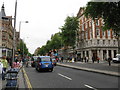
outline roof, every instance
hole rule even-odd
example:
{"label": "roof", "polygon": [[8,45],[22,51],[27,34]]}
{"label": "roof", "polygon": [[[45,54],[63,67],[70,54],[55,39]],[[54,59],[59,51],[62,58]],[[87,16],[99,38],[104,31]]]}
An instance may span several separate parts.
{"label": "roof", "polygon": [[0,16],[0,20],[3,19],[1,18],[6,16],[5,11],[4,7],[5,9],[4,5],[4,3],[1,8]]}

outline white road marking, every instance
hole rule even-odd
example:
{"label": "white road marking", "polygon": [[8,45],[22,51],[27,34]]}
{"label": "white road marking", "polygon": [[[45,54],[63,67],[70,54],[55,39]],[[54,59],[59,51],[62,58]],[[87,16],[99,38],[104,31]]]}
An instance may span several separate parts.
{"label": "white road marking", "polygon": [[57,74],[69,80],[73,80],[72,79],[66,76],[59,73]]}
{"label": "white road marking", "polygon": [[89,88],[95,90],[99,90],[97,89],[96,89],[93,87],[86,84],[84,85]]}

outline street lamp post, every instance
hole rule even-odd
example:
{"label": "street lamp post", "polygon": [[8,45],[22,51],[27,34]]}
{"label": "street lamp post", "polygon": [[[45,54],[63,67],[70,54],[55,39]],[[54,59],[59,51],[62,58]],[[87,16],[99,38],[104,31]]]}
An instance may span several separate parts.
{"label": "street lamp post", "polygon": [[19,24],[19,41],[20,39],[20,35],[21,27],[21,23],[28,23],[28,21],[20,21]]}
{"label": "street lamp post", "polygon": [[[28,21],[20,21],[19,24],[19,49],[20,47],[20,35],[21,27],[21,23],[28,23]],[[24,39],[23,41],[23,57],[24,55]]]}
{"label": "street lamp post", "polygon": [[16,0],[15,4],[15,8],[14,19],[14,26],[13,31],[14,29],[13,36],[13,55],[12,64],[15,60],[15,39],[16,27],[16,20],[17,8],[17,0]]}

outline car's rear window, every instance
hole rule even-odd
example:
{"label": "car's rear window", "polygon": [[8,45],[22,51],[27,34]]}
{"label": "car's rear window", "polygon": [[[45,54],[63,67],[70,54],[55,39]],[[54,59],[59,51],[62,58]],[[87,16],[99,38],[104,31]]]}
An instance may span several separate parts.
{"label": "car's rear window", "polygon": [[50,57],[41,57],[41,61],[44,62],[49,62],[50,61]]}

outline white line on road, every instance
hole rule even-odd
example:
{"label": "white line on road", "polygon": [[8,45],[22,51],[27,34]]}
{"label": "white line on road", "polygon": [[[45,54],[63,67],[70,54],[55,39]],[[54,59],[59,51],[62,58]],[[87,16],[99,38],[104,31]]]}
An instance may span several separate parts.
{"label": "white line on road", "polygon": [[96,90],[98,90],[93,87],[86,84],[85,85],[85,86],[91,89]]}
{"label": "white line on road", "polygon": [[73,80],[72,79],[66,76],[59,73],[57,74],[69,80]]}

